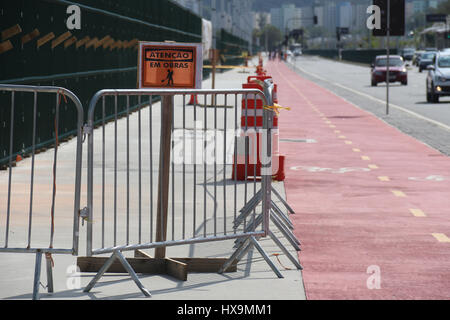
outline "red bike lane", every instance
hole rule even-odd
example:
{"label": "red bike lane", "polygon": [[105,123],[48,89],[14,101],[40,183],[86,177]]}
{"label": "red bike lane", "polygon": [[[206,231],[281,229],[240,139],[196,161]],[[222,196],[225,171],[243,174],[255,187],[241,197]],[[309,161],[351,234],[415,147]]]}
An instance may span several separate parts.
{"label": "red bike lane", "polygon": [[[302,250],[298,256],[304,268],[303,275],[307,299],[450,299],[450,159],[415,139],[401,132],[335,94],[296,74],[283,63],[269,62],[265,67],[278,85],[278,98],[281,106],[290,107],[292,111],[282,111],[280,118],[280,150],[286,157],[286,178],[285,185],[288,201],[296,212],[291,218],[295,226],[295,233],[302,243]],[[299,142],[306,139],[312,139],[314,143]]]}

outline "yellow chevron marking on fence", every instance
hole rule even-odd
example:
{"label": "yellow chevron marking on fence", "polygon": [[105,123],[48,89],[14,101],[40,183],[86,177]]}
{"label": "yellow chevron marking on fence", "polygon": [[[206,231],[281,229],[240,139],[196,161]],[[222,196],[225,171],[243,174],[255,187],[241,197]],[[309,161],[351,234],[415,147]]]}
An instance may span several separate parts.
{"label": "yellow chevron marking on fence", "polygon": [[1,54],[10,50],[14,48],[13,47],[12,43],[8,40],[7,41],[0,43],[0,54]]}
{"label": "yellow chevron marking on fence", "polygon": [[67,31],[54,40],[52,42],[52,49],[53,49],[71,37],[72,35],[70,31]]}
{"label": "yellow chevron marking on fence", "polygon": [[91,37],[87,36],[82,39],[78,41],[77,40],[76,47],[77,49],[81,47],[87,43],[89,40],[90,42],[90,38]]}
{"label": "yellow chevron marking on fence", "polygon": [[33,31],[25,35],[21,38],[22,45],[23,45],[31,41],[36,38],[40,35],[40,31],[38,29],[34,29]]}
{"label": "yellow chevron marking on fence", "polygon": [[53,32],[51,32],[37,40],[37,48],[39,48],[48,42],[55,38],[55,36]]}
{"label": "yellow chevron marking on fence", "polygon": [[17,24],[15,25],[2,31],[1,35],[2,37],[2,41],[4,41],[22,32],[22,30],[19,24]]}

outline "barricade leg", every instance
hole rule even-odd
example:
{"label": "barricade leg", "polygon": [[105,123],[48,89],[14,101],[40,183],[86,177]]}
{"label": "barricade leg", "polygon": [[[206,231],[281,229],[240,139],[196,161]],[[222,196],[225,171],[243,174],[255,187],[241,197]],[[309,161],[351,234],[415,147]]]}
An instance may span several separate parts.
{"label": "barricade leg", "polygon": [[271,220],[279,230],[286,238],[292,245],[295,249],[297,251],[301,251],[298,241],[295,237],[283,224],[279,219],[277,216],[272,213],[271,216]]}
{"label": "barricade leg", "polygon": [[291,214],[295,214],[295,212],[290,206],[281,196],[276,189],[272,186],[272,191],[283,204],[289,212]]}
{"label": "barricade leg", "polygon": [[117,257],[124,267],[128,272],[133,280],[141,291],[146,297],[151,297],[151,293],[145,288],[128,262],[126,260],[122,253],[119,251],[117,251],[116,254]]}
{"label": "barricade leg", "polygon": [[[275,243],[288,258],[288,259],[292,261],[296,268],[300,270],[303,270],[303,268],[300,264],[290,253],[277,237],[271,232],[273,231],[269,231],[269,235]],[[261,254],[263,257],[267,262],[275,273],[279,278],[284,278],[269,258],[266,253],[259,244],[258,241],[260,239],[254,238],[260,249],[264,251],[264,254]],[[242,250],[236,259],[236,261],[241,261],[244,256],[252,249],[254,245],[253,241],[246,246],[244,250]],[[257,249],[259,251],[258,247],[255,246]]]}
{"label": "barricade leg", "polygon": [[284,278],[283,276],[270,259],[268,255],[260,245],[257,239],[253,236],[248,238],[240,244],[240,245],[225,264],[222,267],[219,272],[221,275],[225,269],[226,270],[230,265],[236,261],[240,261],[245,254],[254,246],[258,251],[266,262],[277,276],[279,278]]}
{"label": "barricade leg", "polygon": [[267,263],[278,277],[279,278],[284,278],[283,276],[270,259],[266,252],[264,250],[258,242],[255,237],[251,237],[251,241],[252,245],[256,248]]}
{"label": "barricade leg", "polygon": [[287,249],[281,242],[273,233],[272,231],[269,231],[269,235],[270,237],[275,243],[283,252],[294,265],[295,265],[297,269],[302,270],[303,270],[303,268],[296,258],[293,256],[291,254]]}
{"label": "barricade leg", "polygon": [[[272,211],[271,216],[271,220],[275,225],[278,229],[286,238],[292,245],[296,251],[301,251],[301,248],[299,247],[300,243],[300,242],[295,236],[287,227],[284,223],[278,216],[278,214]],[[253,228],[257,228],[262,222],[262,215],[260,215],[256,220],[251,222],[247,225],[246,232],[247,232]],[[242,243],[242,239],[236,239],[234,248],[237,248]]]}
{"label": "barricade leg", "polygon": [[43,252],[39,251],[36,253],[35,272],[34,277],[33,292],[32,299],[34,300],[38,300],[39,298],[40,277],[41,274],[42,254],[42,253]]}
{"label": "barricade leg", "polygon": [[246,238],[246,240],[242,242],[240,246],[237,249],[231,256],[223,265],[218,272],[219,274],[223,274],[225,270],[227,270],[234,262],[238,260],[239,259],[237,259],[243,250],[248,246],[250,242],[250,238]]}
{"label": "barricade leg", "polygon": [[53,275],[53,263],[51,255],[47,254],[46,255],[46,262],[47,280],[47,289],[48,293],[52,293],[54,292]]}
{"label": "barricade leg", "polygon": [[144,287],[138,278],[135,272],[120,251],[115,251],[109,259],[105,263],[93,279],[88,285],[83,292],[90,292],[90,291],[104,274],[111,266],[115,260],[117,258],[129,274],[138,287],[146,297],[151,297],[151,293]]}
{"label": "barricade leg", "polygon": [[237,262],[240,262],[243,258],[244,256],[248,254],[249,251],[253,248],[253,244],[251,242],[244,247],[244,248],[240,253],[236,259]]}
{"label": "barricade leg", "polygon": [[290,221],[288,216],[277,206],[275,202],[271,201],[272,209],[276,212],[277,212],[279,216],[289,228],[290,230],[294,230],[294,226],[291,221]]}

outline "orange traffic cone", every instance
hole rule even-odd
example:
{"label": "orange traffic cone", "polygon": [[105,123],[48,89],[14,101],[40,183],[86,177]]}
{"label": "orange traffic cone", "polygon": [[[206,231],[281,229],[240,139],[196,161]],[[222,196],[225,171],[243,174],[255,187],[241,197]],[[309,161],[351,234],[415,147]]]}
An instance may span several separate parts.
{"label": "orange traffic cone", "polygon": [[190,100],[188,103],[188,105],[198,105],[199,103],[198,104],[198,99],[197,95],[191,95]]}
{"label": "orange traffic cone", "polygon": [[16,158],[16,162],[19,162],[23,160],[23,158],[19,155],[17,155]]}

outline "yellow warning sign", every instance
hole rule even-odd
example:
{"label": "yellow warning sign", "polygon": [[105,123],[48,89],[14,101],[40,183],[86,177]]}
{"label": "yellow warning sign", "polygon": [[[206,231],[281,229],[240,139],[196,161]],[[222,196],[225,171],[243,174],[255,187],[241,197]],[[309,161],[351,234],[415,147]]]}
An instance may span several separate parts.
{"label": "yellow warning sign", "polygon": [[150,43],[140,42],[139,59],[139,88],[163,88],[186,89],[200,89],[202,81],[202,65],[203,61],[201,44],[167,43]]}

